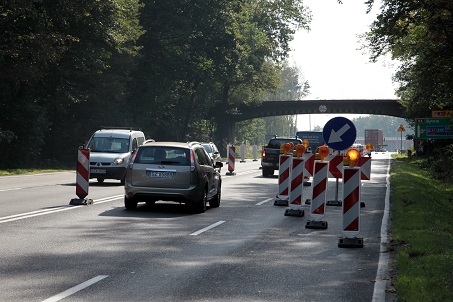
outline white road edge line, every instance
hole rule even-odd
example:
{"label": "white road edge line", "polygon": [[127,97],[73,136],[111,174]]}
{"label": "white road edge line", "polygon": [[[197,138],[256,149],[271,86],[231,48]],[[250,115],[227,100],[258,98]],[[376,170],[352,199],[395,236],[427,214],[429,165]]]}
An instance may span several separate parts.
{"label": "white road edge line", "polygon": [[[15,221],[38,216],[50,214],[63,211],[69,210],[73,210],[82,207],[80,206],[72,206],[69,205],[65,206],[61,206],[53,208],[48,209],[40,210],[24,213],[12,215],[10,216],[0,217],[0,224],[3,223]],[[116,200],[121,197],[123,197],[123,195],[115,195],[117,196],[113,196],[99,199],[94,201],[93,204],[98,204],[112,201]]]}
{"label": "white road edge line", "polygon": [[208,230],[209,230],[226,222],[224,221],[219,221],[215,223],[210,225],[210,226],[204,228],[200,230],[190,234],[191,236],[195,236],[207,231]]}
{"label": "white road edge line", "polygon": [[387,282],[389,282],[388,273],[389,260],[388,241],[388,231],[389,209],[390,187],[390,154],[388,160],[388,165],[386,179],[387,186],[386,191],[385,200],[385,204],[382,222],[381,227],[381,234],[380,251],[378,265],[374,287],[372,299],[373,302],[377,302],[385,300]]}
{"label": "white road edge line", "polygon": [[95,277],[78,285],[71,288],[56,295],[42,301],[43,302],[56,302],[61,300],[69,296],[98,282],[108,277],[108,275],[99,275]]}
{"label": "white road edge line", "polygon": [[255,204],[256,205],[261,205],[268,202],[272,200],[274,200],[274,198],[269,198],[267,199],[262,201]]}

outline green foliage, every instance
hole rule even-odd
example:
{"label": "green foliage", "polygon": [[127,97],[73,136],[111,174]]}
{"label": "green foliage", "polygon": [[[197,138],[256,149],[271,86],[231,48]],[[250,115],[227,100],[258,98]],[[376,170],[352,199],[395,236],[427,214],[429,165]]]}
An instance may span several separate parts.
{"label": "green foliage", "polygon": [[[425,1],[418,0],[414,1],[384,0],[381,12],[374,23],[368,36],[368,41],[372,54],[373,61],[386,52],[390,52],[393,58],[400,60],[402,64],[395,76],[395,80],[401,84],[396,93],[401,99],[401,103],[405,107],[407,118],[425,117],[431,116],[431,110],[451,109],[453,106],[453,2],[441,0]],[[367,4],[371,4],[375,1],[369,0]]]}
{"label": "green foliage", "polygon": [[446,182],[453,182],[453,143],[444,147],[435,150],[433,158],[430,164],[430,169],[432,174],[434,178]]}
{"label": "green foliage", "polygon": [[452,197],[453,193],[453,185],[433,180],[430,176],[429,170],[420,168],[426,163],[426,159],[411,160],[400,158],[392,164],[390,180],[391,184],[392,222],[392,227],[391,231],[396,253],[396,277],[395,286],[399,301],[448,301],[453,300],[451,276],[451,268],[453,264],[453,225],[451,218],[453,211]]}

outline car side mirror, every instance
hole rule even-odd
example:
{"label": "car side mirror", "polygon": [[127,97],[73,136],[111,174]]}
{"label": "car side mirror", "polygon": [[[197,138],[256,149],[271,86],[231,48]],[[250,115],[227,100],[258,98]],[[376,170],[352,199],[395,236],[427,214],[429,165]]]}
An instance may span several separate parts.
{"label": "car side mirror", "polygon": [[215,162],[214,167],[217,168],[222,168],[223,167],[223,163],[221,162]]}

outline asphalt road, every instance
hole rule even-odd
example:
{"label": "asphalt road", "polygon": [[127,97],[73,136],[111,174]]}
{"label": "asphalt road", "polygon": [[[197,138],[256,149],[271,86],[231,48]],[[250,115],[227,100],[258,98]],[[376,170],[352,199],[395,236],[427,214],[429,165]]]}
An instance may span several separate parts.
{"label": "asphalt road", "polygon": [[[385,253],[381,252],[381,231],[386,199],[386,179],[389,161],[388,154],[373,154],[371,181],[362,181],[361,196],[366,205],[361,210],[361,225],[358,237],[363,238],[364,248],[338,248],[339,237],[343,237],[341,207],[327,207],[324,219],[329,222],[326,230],[305,229],[305,225],[309,217],[309,206],[304,204],[305,217],[284,216],[285,207],[275,206],[273,202],[278,190],[277,178],[262,178],[259,161],[236,162],[235,176],[225,176],[226,166],[222,169],[223,179],[221,206],[199,214],[192,214],[184,206],[174,203],[158,203],[151,207],[140,205],[136,211],[126,211],[123,205],[123,188],[117,180],[101,184],[90,183],[89,196],[95,204],[87,206],[70,206],[69,201],[75,197],[75,172],[0,177],[0,251],[2,258],[0,265],[0,301],[245,301],[385,301],[385,262]],[[336,179],[329,179],[327,200],[334,199]],[[311,198],[313,187],[304,187],[303,198]],[[339,194],[341,199],[342,190],[340,181]]]}

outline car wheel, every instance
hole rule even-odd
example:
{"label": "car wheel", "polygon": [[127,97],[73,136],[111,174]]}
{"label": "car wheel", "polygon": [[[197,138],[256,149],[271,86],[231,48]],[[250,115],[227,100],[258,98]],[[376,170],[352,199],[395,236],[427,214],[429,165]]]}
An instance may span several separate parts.
{"label": "car wheel", "polygon": [[124,200],[124,204],[126,209],[129,210],[135,210],[137,207],[137,200],[136,202],[133,198],[129,198],[125,197]]}
{"label": "car wheel", "polygon": [[203,213],[206,211],[207,195],[207,191],[206,187],[203,191],[202,197],[201,200],[197,201],[194,205],[194,212],[197,213]]}
{"label": "car wheel", "polygon": [[104,179],[102,178],[97,178],[97,182],[99,183],[103,183],[104,181]]}
{"label": "car wheel", "polygon": [[221,186],[219,182],[219,187],[217,193],[214,197],[214,198],[209,201],[209,204],[211,208],[215,208],[220,206],[221,194]]}
{"label": "car wheel", "polygon": [[274,172],[273,169],[265,168],[264,169],[263,167],[262,172],[263,177],[268,177],[273,176]]}

